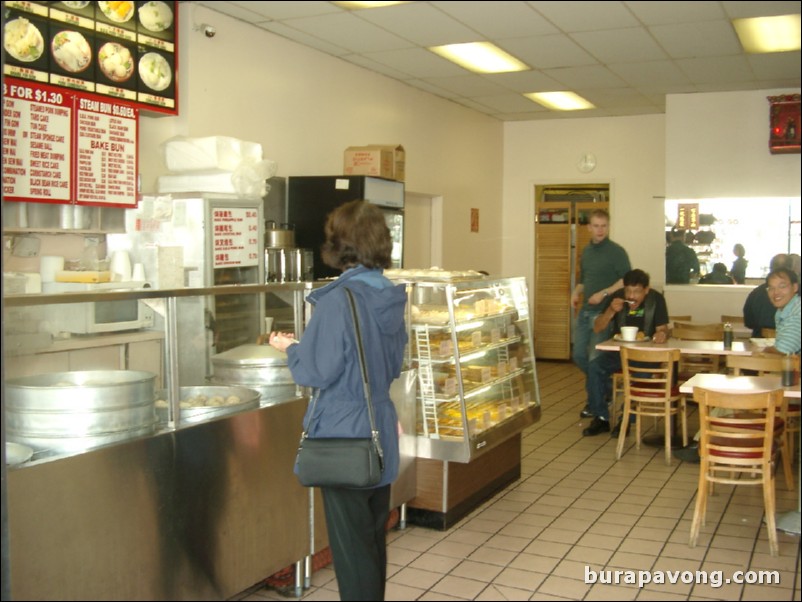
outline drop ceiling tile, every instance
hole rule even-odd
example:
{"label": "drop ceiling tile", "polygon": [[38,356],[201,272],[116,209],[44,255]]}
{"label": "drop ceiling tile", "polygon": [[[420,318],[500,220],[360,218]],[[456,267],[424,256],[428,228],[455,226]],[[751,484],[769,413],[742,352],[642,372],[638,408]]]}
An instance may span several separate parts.
{"label": "drop ceiling tile", "polygon": [[339,57],[346,61],[374,72],[405,82],[412,78],[407,74],[375,61],[364,55],[354,54],[347,54]]}
{"label": "drop ceiling tile", "polygon": [[470,2],[436,1],[430,4],[486,37],[490,39],[519,37],[559,33],[557,29],[525,2],[513,1],[498,1],[492,2]]}
{"label": "drop ceiling tile", "polygon": [[411,48],[406,49],[369,53],[365,53],[365,57],[407,74],[414,78],[437,77],[445,77],[456,76],[465,74],[466,70],[432,52],[422,48]]}
{"label": "drop ceiling tile", "polygon": [[577,67],[543,70],[544,74],[566,85],[570,89],[583,89],[606,88],[624,85],[624,81],[607,68],[603,66],[587,66],[585,67]]}
{"label": "drop ceiling tile", "polygon": [[[799,52],[787,52],[783,53],[763,54],[755,54],[747,55],[747,59],[757,79],[761,80],[770,79],[785,79],[789,78],[789,74],[802,72],[802,65]],[[797,82],[796,86],[800,86]]]}
{"label": "drop ceiling tile", "polygon": [[580,32],[571,35],[572,39],[602,63],[622,63],[636,61],[642,61],[659,60],[667,58],[665,53],[648,33],[640,28],[628,28],[624,29],[607,30],[591,32]]}
{"label": "drop ceiling tile", "polygon": [[[233,17],[248,22],[263,21],[263,16],[245,6],[241,6],[233,2],[203,1],[205,2],[197,2],[197,4],[204,7]],[[197,15],[198,20],[207,19],[207,15],[202,14],[197,14],[192,12],[193,21]],[[184,6],[179,8],[183,10]],[[190,10],[194,10],[193,6]]]}
{"label": "drop ceiling tile", "polygon": [[433,78],[423,78],[439,87],[453,92],[459,96],[468,96],[472,97],[481,96],[487,96],[495,94],[510,93],[505,88],[486,79],[481,76],[472,74],[453,77]]}
{"label": "drop ceiling tile", "polygon": [[330,43],[313,36],[297,30],[288,26],[284,22],[274,21],[266,21],[256,26],[301,44],[315,49],[330,55],[338,57],[349,53],[349,50]]}
{"label": "drop ceiling tile", "polygon": [[800,3],[797,1],[775,1],[757,2],[735,1],[725,1],[721,3],[730,18],[745,18],[761,16],[771,16],[791,14],[799,14],[800,10]]}
{"label": "drop ceiling tile", "polygon": [[618,75],[623,81],[636,86],[661,82],[664,83],[689,83],[687,76],[681,71],[673,61],[651,61],[649,62],[644,62],[617,64],[612,64],[608,66],[610,70]]}
{"label": "drop ceiling tile", "polygon": [[280,20],[321,15],[325,14],[346,12],[345,10],[327,1],[259,1],[255,0],[250,2],[207,1],[199,2],[225,13],[225,5],[237,6],[254,12],[271,20]]}
{"label": "drop ceiling tile", "polygon": [[677,61],[678,65],[688,76],[692,83],[697,85],[701,84],[744,83],[754,82],[755,80],[748,62],[745,57],[738,56],[736,57],[700,58],[692,59],[684,59]]}
{"label": "drop ceiling tile", "polygon": [[586,98],[596,106],[615,107],[620,108],[625,107],[650,106],[654,106],[654,102],[648,97],[642,94],[639,90],[632,88],[614,88],[610,89],[588,90]]}
{"label": "drop ceiling tile", "polygon": [[724,20],[728,19],[719,2],[715,2],[692,0],[674,1],[668,2],[644,1],[629,1],[624,3],[643,24],[649,25],[718,20]]}
{"label": "drop ceiling tile", "polygon": [[711,21],[707,22],[661,25],[650,27],[649,30],[660,45],[664,48],[671,58],[685,58],[734,55],[742,52],[742,48],[731,24],[726,21]]}
{"label": "drop ceiling tile", "polygon": [[528,3],[564,32],[593,31],[607,29],[618,29],[624,27],[637,26],[638,22],[622,2],[606,1],[597,2],[591,1],[575,1],[567,2],[545,1],[533,1]]}
{"label": "drop ceiling tile", "polygon": [[456,97],[456,94],[439,87],[425,80],[413,79],[409,80],[405,80],[405,83],[419,89],[444,98],[451,99]]}
{"label": "drop ceiling tile", "polygon": [[532,67],[538,69],[545,69],[563,67],[571,67],[598,64],[597,60],[566,35],[561,35],[533,36],[522,38],[502,39],[498,41],[498,45]]}
{"label": "drop ceiling tile", "polygon": [[444,44],[470,42],[480,40],[480,36],[473,30],[462,24],[448,15],[424,2],[415,2],[408,4],[397,5],[373,10],[354,11],[359,18],[371,23],[387,31],[391,31],[416,44],[425,47]]}
{"label": "drop ceiling tile", "polygon": [[515,113],[529,110],[534,102],[521,94],[504,94],[502,95],[480,96],[475,97],[476,101],[498,112],[505,113]]}
{"label": "drop ceiling tile", "polygon": [[520,93],[536,92],[554,90],[562,84],[539,71],[530,71],[495,74],[489,74],[484,77],[495,82],[504,87]]}
{"label": "drop ceiling tile", "polygon": [[354,53],[373,52],[411,47],[413,45],[408,41],[349,13],[339,13],[334,14],[294,19],[286,23],[291,27],[308,35],[316,37],[331,44],[345,48]]}

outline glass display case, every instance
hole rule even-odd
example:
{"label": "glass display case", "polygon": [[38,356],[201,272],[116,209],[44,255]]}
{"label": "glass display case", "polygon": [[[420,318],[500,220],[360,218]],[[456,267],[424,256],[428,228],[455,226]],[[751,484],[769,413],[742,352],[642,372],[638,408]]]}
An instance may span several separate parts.
{"label": "glass display case", "polygon": [[[426,273],[421,277],[411,276],[404,269],[409,295],[409,361],[418,373],[418,457],[468,463],[540,418],[540,400],[531,335],[525,278],[492,279],[480,277],[466,278],[450,272],[438,278]],[[400,276],[391,271],[389,275],[393,280]]]}

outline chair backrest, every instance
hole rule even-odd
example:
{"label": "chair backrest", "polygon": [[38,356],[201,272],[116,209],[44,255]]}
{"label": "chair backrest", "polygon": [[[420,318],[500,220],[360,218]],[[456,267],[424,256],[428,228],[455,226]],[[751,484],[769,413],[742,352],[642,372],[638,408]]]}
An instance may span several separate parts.
{"label": "chair backrest", "polygon": [[659,349],[652,349],[623,346],[620,350],[624,380],[625,394],[634,400],[641,400],[651,402],[667,401],[671,398],[674,387],[675,371],[681,357],[680,350],[675,348]]}
{"label": "chair backrest", "polygon": [[766,328],[762,328],[761,331],[761,337],[764,338],[775,338],[776,336],[776,329]]}
{"label": "chair backrest", "polygon": [[721,314],[721,323],[740,324],[744,324],[744,319],[743,315],[733,315]]}
{"label": "chair backrest", "polygon": [[[726,365],[730,372],[735,375],[740,375],[745,370],[751,371],[760,374],[780,373],[783,369],[783,356],[777,355],[754,356],[754,355],[745,356],[741,355],[728,355],[726,358]],[[799,370],[799,356],[792,356],[795,370]]]}
{"label": "chair backrest", "polygon": [[672,322],[691,322],[692,320],[692,316],[688,315],[669,315],[669,321]]}
{"label": "chair backrest", "polygon": [[723,337],[723,323],[697,324],[682,322],[675,322],[671,335],[675,338],[687,340],[699,340],[720,341]]}
{"label": "chair backrest", "polygon": [[[760,470],[761,465],[768,466],[772,457],[776,410],[786,403],[782,389],[760,392],[725,392],[696,387],[693,394],[699,405],[700,427],[700,440],[699,451],[703,464],[710,460],[714,462],[713,471],[725,471],[715,474],[707,474],[707,481],[736,484],[759,480],[753,473]],[[740,480],[735,472],[740,474]]]}

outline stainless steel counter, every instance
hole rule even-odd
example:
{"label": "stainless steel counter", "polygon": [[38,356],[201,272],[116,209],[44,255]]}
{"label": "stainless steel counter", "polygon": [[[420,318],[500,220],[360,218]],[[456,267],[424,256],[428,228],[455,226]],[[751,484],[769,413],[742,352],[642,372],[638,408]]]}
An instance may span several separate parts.
{"label": "stainless steel counter", "polygon": [[7,470],[11,598],[18,600],[81,600],[104,599],[133,600],[224,600],[305,557],[309,552],[308,491],[299,485],[292,471],[307,399],[300,398],[224,418],[59,459],[45,460]]}

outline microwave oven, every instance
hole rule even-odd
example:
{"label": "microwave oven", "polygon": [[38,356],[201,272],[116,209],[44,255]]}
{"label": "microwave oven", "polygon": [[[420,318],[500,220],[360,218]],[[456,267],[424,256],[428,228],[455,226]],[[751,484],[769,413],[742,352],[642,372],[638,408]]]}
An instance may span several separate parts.
{"label": "microwave oven", "polygon": [[[50,326],[49,330],[55,334],[62,332],[74,334],[94,334],[153,328],[155,312],[140,299],[125,299],[123,300],[81,302],[54,306],[53,311],[46,319]],[[47,293],[135,289],[142,289],[144,282],[75,283],[43,283],[43,292]]]}

